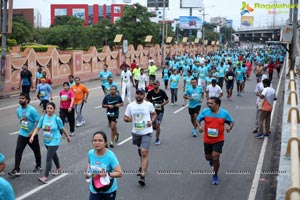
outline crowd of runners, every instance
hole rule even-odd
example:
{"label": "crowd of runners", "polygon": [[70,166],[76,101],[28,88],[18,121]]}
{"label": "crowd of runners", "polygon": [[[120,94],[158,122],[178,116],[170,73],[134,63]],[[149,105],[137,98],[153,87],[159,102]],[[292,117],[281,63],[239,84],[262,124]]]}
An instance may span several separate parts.
{"label": "crowd of runners", "polygon": [[[88,153],[88,160],[85,177],[90,183],[90,199],[116,199],[117,183],[115,179],[122,176],[122,170],[116,155],[110,150],[118,143],[119,133],[117,126],[118,119],[121,115],[124,121],[132,124],[132,143],[137,146],[140,162],[137,167],[138,183],[142,186],[146,185],[145,178],[147,174],[152,134],[155,132],[155,145],[161,145],[160,135],[162,122],[165,110],[164,106],[170,102],[170,106],[181,106],[188,107],[188,113],[192,125],[191,132],[191,137],[197,137],[199,133],[203,133],[205,158],[213,169],[212,184],[219,185],[218,171],[220,163],[219,159],[224,141],[224,131],[230,132],[234,125],[234,121],[229,112],[221,107],[221,99],[231,102],[235,98],[243,98],[247,81],[251,76],[255,77],[257,83],[254,94],[257,95],[255,128],[252,133],[256,133],[255,137],[259,139],[270,135],[270,116],[273,106],[273,101],[276,100],[275,91],[272,87],[273,72],[277,73],[278,78],[283,64],[285,51],[278,47],[265,47],[263,48],[235,48],[221,49],[215,52],[211,52],[207,55],[197,55],[193,56],[186,53],[182,55],[175,55],[171,58],[167,57],[165,64],[160,71],[153,61],[151,57],[147,67],[139,65],[134,59],[130,66],[124,62],[121,66],[120,85],[114,82],[114,76],[109,70],[109,66],[105,64],[98,76],[104,96],[102,100],[102,108],[106,109],[106,117],[111,131],[110,136],[100,131],[94,134],[92,140],[92,148]],[[19,106],[16,112],[20,122],[20,126],[15,153],[15,165],[8,175],[16,177],[21,175],[20,165],[24,149],[28,144],[34,153],[36,166],[33,171],[40,172],[42,168],[40,146],[37,134],[42,129],[44,142],[47,152],[45,169],[42,176],[38,180],[44,184],[48,183],[49,174],[58,175],[62,172],[57,152],[63,134],[69,143],[75,135],[77,127],[85,126],[85,120],[82,111],[89,98],[89,89],[80,81],[80,77],[69,76],[69,80],[63,83],[63,89],[59,92],[60,102],[58,106],[52,102],[52,94],[51,80],[40,67],[35,75],[36,83],[34,88],[32,73],[28,70],[27,66],[23,66],[20,76],[20,87],[22,91],[19,97]],[[36,108],[30,105],[30,91],[35,88],[34,99],[39,99],[41,112]],[[120,113],[119,108],[126,105],[125,113]],[[178,90],[183,90],[184,96],[178,96]],[[52,159],[57,169],[52,170]],[[59,111],[59,116],[54,113],[56,107]],[[207,108],[200,109],[206,101]],[[63,127],[67,121],[70,129]],[[134,92],[134,99],[131,98]],[[156,74],[161,71],[161,75]],[[179,105],[179,101],[183,103]]]}

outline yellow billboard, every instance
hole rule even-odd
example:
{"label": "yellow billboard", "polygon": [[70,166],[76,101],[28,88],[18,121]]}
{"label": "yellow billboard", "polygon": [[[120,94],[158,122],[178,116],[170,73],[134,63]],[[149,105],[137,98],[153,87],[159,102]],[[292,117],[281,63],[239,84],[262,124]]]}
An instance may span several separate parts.
{"label": "yellow billboard", "polygon": [[254,16],[241,16],[241,28],[248,28],[253,27],[254,23]]}

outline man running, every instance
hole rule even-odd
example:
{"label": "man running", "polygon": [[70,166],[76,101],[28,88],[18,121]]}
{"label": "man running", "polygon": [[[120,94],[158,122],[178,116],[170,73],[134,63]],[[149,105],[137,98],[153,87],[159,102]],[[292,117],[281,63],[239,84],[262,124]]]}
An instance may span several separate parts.
{"label": "man running", "polygon": [[206,90],[206,94],[207,100],[211,97],[216,97],[221,98],[223,94],[222,89],[221,90],[220,86],[217,85],[217,83],[216,79],[212,79],[211,84],[207,86]]}
{"label": "man running", "polygon": [[139,183],[141,186],[145,186],[145,175],[147,174],[147,170],[149,161],[149,157],[148,157],[151,141],[152,133],[153,131],[152,124],[155,120],[157,116],[153,104],[144,100],[145,95],[145,91],[142,89],[138,89],[135,96],[136,100],[128,105],[125,112],[124,121],[127,122],[132,122],[132,141],[134,145],[137,145],[138,149],[138,153],[140,157],[141,161],[139,171],[140,178]]}
{"label": "man running", "polygon": [[104,65],[103,71],[100,72],[98,76],[98,77],[101,81],[101,86],[104,94],[107,95],[105,87],[106,83],[107,85],[108,79],[108,78],[113,76],[113,74],[109,71],[108,70],[108,66],[109,65],[105,64]]}
{"label": "man running", "polygon": [[35,136],[32,143],[29,142],[30,136],[35,127],[38,122],[40,117],[37,111],[33,106],[29,105],[30,99],[28,93],[23,92],[25,93],[21,93],[19,97],[19,101],[20,107],[18,107],[16,112],[17,116],[20,121],[20,126],[15,153],[15,162],[14,169],[10,172],[7,174],[10,176],[19,176],[21,175],[20,168],[20,164],[22,159],[22,155],[25,148],[27,143],[34,153],[36,165],[34,169],[35,172],[39,172],[41,168],[41,155],[39,142],[38,135]]}
{"label": "man running", "polygon": [[225,77],[226,87],[227,93],[227,97],[231,102],[232,98],[232,93],[234,86],[234,81],[236,76],[233,70],[233,66],[232,68],[231,65],[228,72],[226,72]]}
{"label": "man running", "polygon": [[153,129],[156,130],[156,138],[155,143],[156,145],[160,145],[160,140],[159,138],[161,130],[160,127],[163,118],[164,110],[164,105],[166,105],[169,101],[168,97],[165,91],[159,88],[160,86],[160,82],[157,80],[155,80],[153,84],[154,86],[154,90],[151,90],[147,95],[146,99],[154,105],[157,115],[156,119],[153,123]]}
{"label": "man running", "polygon": [[[210,166],[213,166],[214,172],[212,179],[212,185],[218,185],[219,181],[218,174],[220,163],[219,159],[222,152],[222,148],[224,143],[224,129],[226,132],[230,132],[234,125],[234,121],[227,110],[220,108],[221,104],[220,98],[216,97],[210,97],[207,103],[209,108],[205,108],[197,117],[198,128],[200,133],[204,132],[203,136],[205,156],[206,160],[209,161]],[[204,120],[204,126],[200,123]],[[226,126],[223,124],[227,124]]]}
{"label": "man running", "polygon": [[204,98],[203,92],[204,94],[202,87],[197,85],[197,79],[195,78],[194,77],[191,81],[191,87],[187,89],[184,95],[184,98],[189,100],[188,105],[191,122],[194,128],[193,127],[192,133],[193,137],[197,137],[197,123],[196,119],[199,113],[201,108],[201,104],[203,101],[203,96]]}
{"label": "man running", "polygon": [[109,123],[109,125],[111,129],[111,141],[109,144],[110,147],[113,148],[115,142],[118,142],[119,136],[119,134],[117,130],[117,120],[119,116],[119,107],[124,105],[121,97],[116,93],[116,88],[115,86],[111,86],[110,89],[110,94],[106,95],[104,99],[103,98],[102,106],[103,108],[107,108],[107,112],[106,113]]}

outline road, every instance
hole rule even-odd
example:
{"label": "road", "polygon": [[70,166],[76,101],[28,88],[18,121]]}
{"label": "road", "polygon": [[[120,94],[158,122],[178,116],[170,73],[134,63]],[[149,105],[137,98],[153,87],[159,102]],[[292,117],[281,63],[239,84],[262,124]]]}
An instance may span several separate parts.
{"label": "road", "polygon": [[[276,157],[280,141],[278,124],[281,124],[278,108],[273,118],[272,129],[273,133],[267,142],[265,155],[262,167],[263,173],[258,180],[258,189],[253,188],[252,182],[255,176],[257,165],[264,140],[257,140],[252,133],[254,126],[256,97],[253,92],[256,82],[253,76],[247,83],[245,92],[241,98],[234,94],[233,102],[228,101],[225,94],[222,100],[222,107],[229,110],[235,121],[235,126],[231,132],[227,134],[221,157],[221,165],[219,174],[220,186],[211,185],[211,169],[204,157],[202,134],[195,138],[191,134],[192,129],[187,108],[181,108],[183,92],[179,91],[179,103],[176,107],[169,104],[165,107],[165,112],[162,125],[161,140],[161,146],[155,146],[153,140],[150,150],[149,174],[146,178],[146,186],[141,188],[138,183],[138,177],[132,173],[139,167],[137,149],[131,143],[130,136],[131,124],[123,121],[126,104],[121,108],[118,128],[121,133],[119,143],[113,149],[119,160],[124,173],[123,177],[118,180],[118,186],[117,199],[124,200],[132,199],[157,200],[169,199],[174,200],[181,200],[185,199],[194,200],[204,199],[215,200],[244,200],[248,199],[251,189],[256,199],[275,199],[276,174],[270,173],[277,169],[278,165]],[[18,127],[18,122],[15,112],[18,105],[18,96],[0,100],[0,110],[1,114],[0,127],[1,132],[0,151],[6,155],[7,166],[2,176],[12,183],[17,199],[88,199],[89,194],[88,185],[83,176],[87,163],[87,153],[92,147],[91,139],[94,132],[100,130],[110,133],[104,109],[100,107],[103,97],[98,80],[85,83],[91,89],[88,102],[84,107],[83,112],[86,122],[84,126],[76,129],[76,135],[69,144],[64,140],[58,150],[60,161],[65,174],[57,177],[50,176],[50,183],[43,185],[36,180],[42,175],[28,173],[16,178],[11,178],[6,175],[14,166],[14,154],[16,143]],[[24,152],[20,170],[30,172],[34,167],[34,155],[28,146]],[[42,140],[40,131],[40,137],[42,153],[42,167],[45,168],[45,162],[46,152]],[[274,77],[273,86],[276,90],[278,79]],[[60,88],[55,88],[52,94],[57,95]],[[31,104],[37,107],[38,102],[32,100]],[[54,102],[58,104],[58,98],[54,98]],[[169,98],[171,91],[167,91]],[[114,81],[119,82],[119,77]],[[65,127],[68,131],[68,123]],[[203,107],[207,107],[204,102]]]}

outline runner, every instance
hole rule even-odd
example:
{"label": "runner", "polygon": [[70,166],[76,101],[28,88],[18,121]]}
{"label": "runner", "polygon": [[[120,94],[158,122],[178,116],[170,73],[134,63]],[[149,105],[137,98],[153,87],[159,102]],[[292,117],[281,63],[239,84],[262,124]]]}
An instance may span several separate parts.
{"label": "runner", "polygon": [[69,82],[64,82],[63,85],[63,90],[61,90],[59,94],[60,100],[60,110],[59,114],[64,126],[65,122],[66,118],[67,118],[69,123],[70,129],[70,134],[68,134],[72,137],[75,136],[75,132],[74,134],[75,128],[75,120],[74,101],[74,92],[70,89]]}
{"label": "runner", "polygon": [[117,91],[116,91],[119,96],[120,94],[119,88],[117,83],[113,82],[113,77],[108,77],[108,82],[103,86],[105,86],[105,90],[106,90],[105,94],[110,94],[110,88],[111,86],[115,86]]}
{"label": "runner", "polygon": [[42,67],[38,67],[38,69],[35,75],[36,79],[35,84],[36,89],[37,87],[37,86],[40,80],[43,76],[42,71]]}
{"label": "runner", "polygon": [[238,65],[235,71],[236,75],[237,91],[237,96],[242,96],[241,94],[243,86],[244,76],[244,69],[241,68],[241,65]]}
{"label": "runner", "polygon": [[221,98],[223,95],[222,88],[221,90],[220,86],[217,85],[217,83],[216,79],[212,79],[211,84],[207,86],[206,91],[206,96],[207,100],[211,97],[216,97]]}
{"label": "runner", "polygon": [[156,76],[157,66],[153,64],[155,63],[151,61],[149,66],[148,67],[148,71],[149,79],[151,79],[155,80],[156,78]]}
{"label": "runner", "polygon": [[[184,78],[183,90],[184,94],[191,86],[191,80],[195,78],[192,76],[192,72],[193,71],[189,70],[188,69],[187,74]],[[182,106],[186,106],[187,102],[187,100],[188,99],[184,98],[184,104],[183,102]]]}
{"label": "runner", "polygon": [[47,150],[46,164],[46,168],[44,174],[44,176],[39,178],[38,180],[43,183],[46,184],[48,183],[48,177],[52,167],[52,159],[56,165],[56,169],[53,174],[57,175],[61,173],[60,162],[59,164],[59,159],[56,152],[58,149],[60,144],[61,136],[61,131],[66,137],[68,142],[72,141],[71,140],[70,136],[69,136],[67,131],[65,130],[62,122],[61,119],[54,114],[55,108],[55,104],[51,101],[47,106],[47,114],[46,114],[40,118],[37,126],[32,133],[32,134],[29,141],[31,144],[34,140],[34,138],[37,134],[40,129],[43,129],[43,133],[44,143]]}
{"label": "runner", "polygon": [[49,102],[53,100],[52,95],[52,90],[51,86],[47,83],[45,83],[46,79],[44,77],[42,78],[41,79],[41,83],[37,85],[35,97],[34,98],[35,100],[39,98],[40,102],[40,107],[41,105],[44,113],[46,112],[46,107]]}
{"label": "runner", "polygon": [[[91,200],[115,200],[116,198],[117,186],[117,182],[116,178],[122,177],[122,170],[118,160],[116,156],[113,152],[106,148],[107,144],[107,138],[105,132],[97,132],[93,134],[92,143],[94,148],[89,151],[87,156],[88,158],[88,163],[85,175],[87,182],[90,182],[89,189],[90,193],[89,198]],[[93,181],[97,181],[94,179],[102,180],[100,179],[105,178],[109,183],[109,187],[100,189],[102,188],[96,189],[93,185]],[[98,182],[100,186],[101,183]]]}
{"label": "runner", "polygon": [[171,98],[171,106],[176,105],[177,105],[177,96],[179,84],[180,79],[180,75],[177,74],[177,70],[174,70],[172,74],[169,79],[170,81]]}
{"label": "runner", "polygon": [[191,81],[191,87],[186,90],[184,94],[184,98],[189,100],[188,106],[189,108],[189,113],[192,125],[193,125],[192,133],[193,137],[197,137],[197,123],[196,119],[201,109],[201,104],[203,101],[204,93],[202,87],[197,85],[197,79],[195,78],[194,77]]}
{"label": "runner", "polygon": [[132,72],[134,80],[135,89],[137,90],[138,88],[138,82],[139,84],[138,79],[139,75],[140,77],[141,71],[141,67],[140,69],[139,64],[136,64],[135,68],[131,70],[133,71]]}
{"label": "runner", "polygon": [[148,80],[147,76],[144,74],[144,69],[141,69],[140,71],[140,75],[138,75],[137,80],[137,84],[138,88],[136,89],[142,89],[146,90],[146,88]]}
{"label": "runner", "polygon": [[124,67],[121,73],[121,84],[122,94],[121,96],[124,103],[125,101],[125,97],[127,94],[127,98],[129,104],[131,101],[131,84],[130,84],[132,81],[134,87],[135,85],[133,81],[132,74],[128,69],[126,66],[125,69]]}
{"label": "runner", "polygon": [[156,119],[153,123],[152,125],[154,130],[156,130],[156,136],[155,143],[156,145],[160,145],[160,134],[161,130],[160,126],[162,122],[164,111],[164,105],[166,105],[169,101],[169,99],[165,91],[159,88],[160,86],[160,82],[157,80],[155,80],[153,84],[154,86],[154,90],[150,91],[147,95],[146,99],[154,105],[157,116]]}
{"label": "runner", "polygon": [[229,71],[228,72],[227,71],[225,75],[226,89],[227,93],[227,97],[231,102],[232,100],[232,92],[234,87],[234,83],[236,76],[234,72],[232,67],[229,67]]}
{"label": "runner", "polygon": [[119,116],[119,107],[122,106],[123,106],[123,101],[121,97],[116,93],[116,88],[115,86],[111,86],[110,89],[110,94],[106,95],[104,99],[103,98],[102,106],[103,108],[107,108],[107,113],[106,111],[107,118],[109,122],[109,126],[111,129],[111,141],[109,144],[111,148],[113,148],[115,142],[118,142],[119,137],[119,133],[117,129],[117,120]]}
{"label": "runner", "polygon": [[80,79],[79,77],[75,77],[75,85],[71,86],[73,87],[71,88],[74,93],[75,97],[74,99],[76,118],[76,126],[79,127],[85,124],[86,123],[84,119],[82,114],[82,110],[85,102],[86,104],[87,102],[89,92],[88,88],[84,85],[80,83]]}
{"label": "runner", "polygon": [[25,65],[22,66],[22,71],[20,73],[19,88],[21,88],[22,93],[24,93],[28,94],[29,97],[30,95],[30,88],[34,89],[33,88],[32,77],[32,73],[29,71],[27,66]]}
{"label": "runner", "polygon": [[[204,132],[203,136],[205,156],[206,160],[209,161],[210,166],[213,166],[214,172],[212,179],[212,185],[218,185],[219,183],[218,173],[220,164],[220,160],[219,159],[222,152],[222,148],[224,143],[224,129],[226,132],[230,132],[234,125],[234,120],[230,115],[228,111],[220,107],[221,106],[221,102],[220,98],[216,97],[210,97],[207,103],[209,108],[205,108],[197,117],[198,127],[200,133]],[[204,122],[204,126],[200,125],[203,120]],[[225,123],[227,124],[225,128]]]}
{"label": "runner", "polygon": [[74,84],[75,86],[74,76],[73,75],[70,75],[68,76],[69,82],[70,89]]}
{"label": "runner", "polygon": [[10,176],[19,176],[21,175],[20,168],[20,164],[22,159],[22,155],[25,148],[27,143],[34,153],[36,165],[34,169],[34,172],[39,172],[41,169],[41,155],[39,141],[38,136],[34,137],[32,142],[30,144],[29,139],[30,135],[34,129],[40,117],[37,111],[33,106],[27,104],[31,103],[30,102],[30,99],[28,93],[21,93],[19,97],[19,101],[20,107],[18,107],[16,112],[17,116],[20,121],[20,126],[15,153],[15,162],[14,169],[10,172],[7,174]]}
{"label": "runner", "polygon": [[139,88],[136,92],[135,101],[129,104],[126,109],[124,119],[125,122],[132,122],[132,141],[135,146],[136,144],[138,148],[138,152],[140,159],[140,166],[139,171],[141,172],[137,175],[140,175],[139,184],[144,187],[145,183],[145,178],[147,171],[149,160],[149,151],[151,143],[152,132],[153,132],[152,124],[156,119],[156,114],[154,106],[151,103],[144,100],[145,95],[145,91]]}
{"label": "runner", "polygon": [[162,78],[164,82],[165,90],[168,90],[168,86],[169,78],[171,74],[171,73],[167,65],[165,65],[162,71]]}
{"label": "runner", "polygon": [[101,85],[104,95],[108,94],[106,92],[105,85],[107,84],[108,80],[109,77],[113,77],[113,74],[109,71],[108,70],[108,65],[106,64],[104,64],[103,71],[100,72],[98,76],[98,77],[101,81]]}

